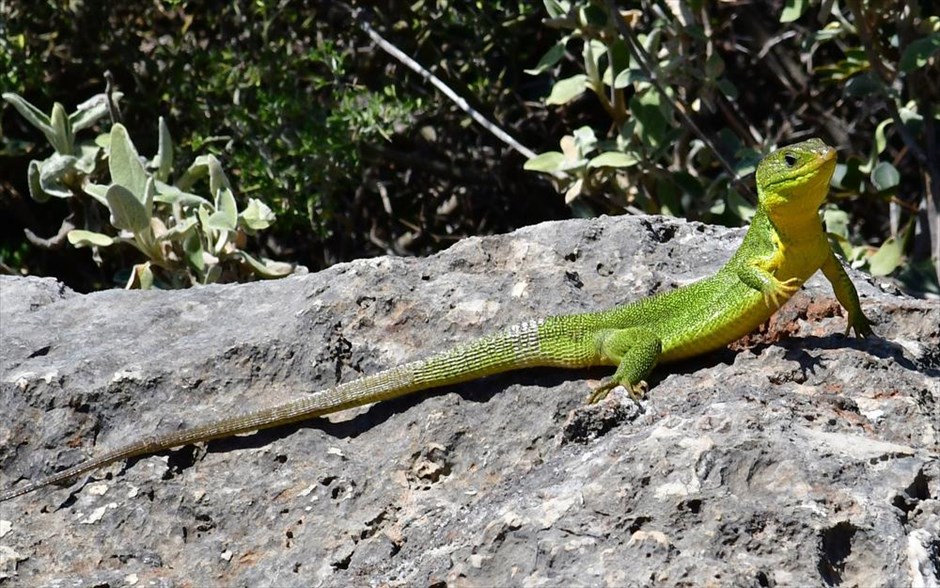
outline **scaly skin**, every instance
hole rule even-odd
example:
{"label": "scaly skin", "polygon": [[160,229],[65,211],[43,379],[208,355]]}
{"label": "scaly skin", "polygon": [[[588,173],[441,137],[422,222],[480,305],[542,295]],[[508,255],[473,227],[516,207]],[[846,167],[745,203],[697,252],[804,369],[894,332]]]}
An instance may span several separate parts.
{"label": "scaly skin", "polygon": [[870,323],[862,312],[855,289],[828,243],[818,217],[836,161],[835,150],[816,138],[775,151],[761,162],[757,171],[759,207],[741,246],[717,274],[684,287],[604,311],[551,317],[514,326],[436,355],[337,386],[296,401],[175,432],[145,438],[36,481],[0,492],[1,502],[53,483],[58,483],[116,461],[184,445],[287,424],[428,389],[476,379],[491,374],[535,366],[582,367],[601,365],[617,366],[614,374],[596,389],[589,400],[598,401],[619,384],[637,398],[646,390],[644,379],[657,364],[684,359],[719,348],[747,334],[769,318],[819,268],[833,286],[838,299],[848,312],[848,329],[863,337],[871,334]]}

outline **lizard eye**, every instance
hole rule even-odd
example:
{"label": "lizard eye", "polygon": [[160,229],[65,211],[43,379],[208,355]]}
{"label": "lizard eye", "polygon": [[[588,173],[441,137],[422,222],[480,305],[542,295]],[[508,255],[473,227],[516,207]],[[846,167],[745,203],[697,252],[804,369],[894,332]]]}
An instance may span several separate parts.
{"label": "lizard eye", "polygon": [[784,155],[784,159],[787,166],[792,168],[797,164],[798,158],[792,153],[787,153]]}

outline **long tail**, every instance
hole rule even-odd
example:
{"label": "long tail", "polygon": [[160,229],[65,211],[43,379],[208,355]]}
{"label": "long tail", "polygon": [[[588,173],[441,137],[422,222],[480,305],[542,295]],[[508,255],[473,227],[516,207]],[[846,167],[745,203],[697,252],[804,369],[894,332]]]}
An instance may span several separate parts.
{"label": "long tail", "polygon": [[549,356],[540,349],[540,322],[531,321],[467,343],[422,360],[415,361],[327,389],[298,400],[222,419],[179,431],[150,436],[85,461],[72,467],[18,487],[10,487],[0,492],[0,502],[67,480],[117,461],[185,445],[283,425],[402,396],[414,392],[475,379],[488,375],[537,365],[570,365],[570,361],[562,362]]}

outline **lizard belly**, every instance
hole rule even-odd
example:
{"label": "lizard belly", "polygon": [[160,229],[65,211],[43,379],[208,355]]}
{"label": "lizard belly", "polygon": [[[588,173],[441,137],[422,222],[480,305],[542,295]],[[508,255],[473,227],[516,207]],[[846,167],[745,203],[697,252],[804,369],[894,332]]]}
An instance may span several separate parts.
{"label": "lizard belly", "polygon": [[679,328],[667,330],[662,334],[663,349],[660,359],[661,363],[680,360],[718,349],[750,333],[770,317],[774,311],[764,301],[763,296],[741,282],[736,282],[714,293],[706,303],[694,306],[695,310],[688,312]]}

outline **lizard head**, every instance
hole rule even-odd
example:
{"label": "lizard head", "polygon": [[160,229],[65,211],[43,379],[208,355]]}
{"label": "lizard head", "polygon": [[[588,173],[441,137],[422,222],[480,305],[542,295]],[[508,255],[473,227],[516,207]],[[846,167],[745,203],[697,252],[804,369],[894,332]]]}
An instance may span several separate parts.
{"label": "lizard head", "polygon": [[836,151],[819,139],[814,138],[778,149],[764,158],[758,166],[756,174],[760,203],[771,217],[783,217],[812,214],[814,218],[828,192],[829,182],[834,171],[836,163]]}

